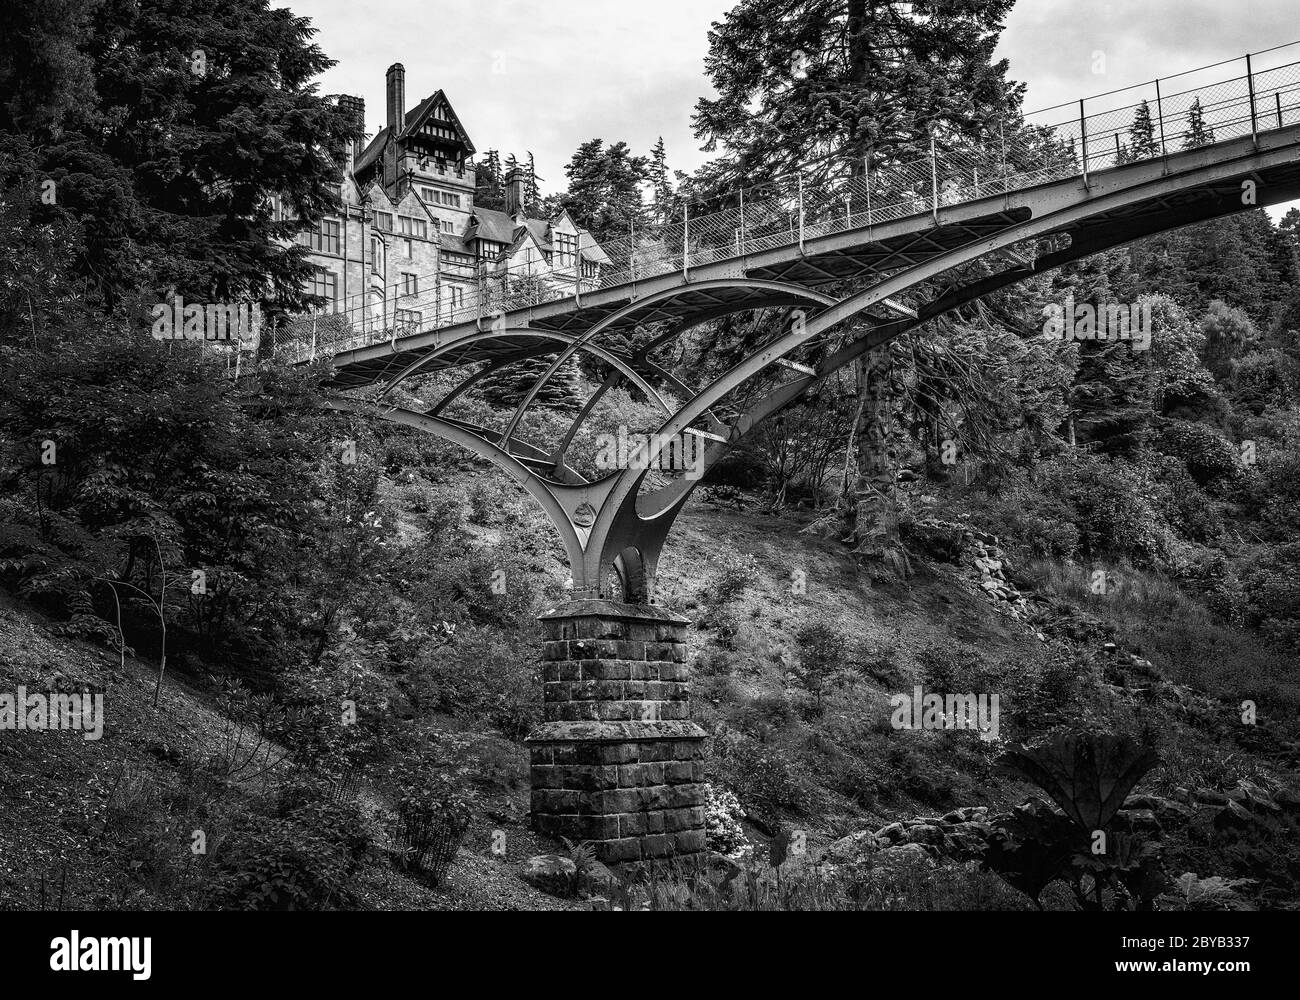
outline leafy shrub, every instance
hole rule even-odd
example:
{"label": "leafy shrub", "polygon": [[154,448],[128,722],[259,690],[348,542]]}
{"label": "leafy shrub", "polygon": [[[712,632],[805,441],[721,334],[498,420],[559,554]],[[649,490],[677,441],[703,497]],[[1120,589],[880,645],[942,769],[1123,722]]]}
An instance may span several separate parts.
{"label": "leafy shrub", "polygon": [[739,820],[745,819],[745,814],[736,795],[725,788],[717,789],[711,784],[706,784],[706,833],[710,850],[724,855],[737,856],[748,843]]}
{"label": "leafy shrub", "polygon": [[765,743],[774,735],[790,728],[796,721],[793,708],[783,692],[761,694],[747,701],[730,714],[735,727]]}
{"label": "leafy shrub", "polygon": [[310,910],[354,907],[357,902],[352,890],[353,878],[372,843],[373,830],[355,804],[325,800],[317,787],[289,786],[274,815],[246,813],[225,840],[217,858],[212,901],[216,907],[252,910]]}
{"label": "leafy shrub", "polygon": [[487,720],[511,738],[523,738],[541,719],[542,698],[539,665],[540,655],[535,637],[485,628],[465,630],[453,644],[430,651],[411,667],[411,692],[416,705],[453,715]]}
{"label": "leafy shrub", "polygon": [[1240,474],[1241,468],[1237,447],[1206,424],[1180,420],[1170,420],[1161,428],[1154,442],[1161,453],[1180,459],[1196,482],[1201,486],[1215,488],[1235,482]]}
{"label": "leafy shrub", "polygon": [[399,864],[426,874],[435,885],[441,884],[450,868],[471,821],[471,810],[468,802],[453,787],[444,774],[416,782],[407,782],[397,800],[393,839],[400,849]]}
{"label": "leafy shrub", "polygon": [[803,625],[796,631],[795,638],[799,648],[799,654],[792,671],[802,687],[814,696],[816,712],[821,713],[823,693],[834,674],[843,669],[847,657],[848,640],[842,631],[825,621],[816,620]]}
{"label": "leafy shrub", "polygon": [[1268,637],[1271,642],[1284,649],[1300,651],[1300,542],[1290,542],[1269,550],[1264,550],[1244,567],[1241,574],[1244,591],[1247,595],[1249,621]]}
{"label": "leafy shrub", "polygon": [[806,785],[786,755],[778,748],[766,746],[747,736],[729,733],[716,741],[716,758],[717,772],[737,795],[748,813],[774,819],[782,810],[803,811],[811,804]]}
{"label": "leafy shrub", "polygon": [[708,601],[716,608],[722,608],[736,600],[759,575],[759,566],[753,555],[730,552],[723,557],[721,566],[709,577],[703,589],[703,593]]}

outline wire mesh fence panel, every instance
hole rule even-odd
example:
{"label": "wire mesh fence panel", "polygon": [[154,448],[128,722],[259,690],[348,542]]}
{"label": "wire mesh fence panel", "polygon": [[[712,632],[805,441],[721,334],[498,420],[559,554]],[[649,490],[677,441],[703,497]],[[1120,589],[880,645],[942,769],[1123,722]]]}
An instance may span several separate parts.
{"label": "wire mesh fence panel", "polygon": [[1174,153],[1185,148],[1249,136],[1300,123],[1300,61],[1293,60],[1298,42],[1244,59],[1220,63],[1042,111],[987,121],[980,142],[935,134],[932,152],[877,162],[870,157],[823,160],[788,174],[684,205],[677,217],[655,223],[629,223],[627,232],[600,241],[601,263],[577,263],[563,274],[546,264],[481,262],[462,281],[441,283],[438,272],[415,277],[420,293],[396,284],[351,295],[318,314],[342,318],[308,330],[299,317],[275,346],[301,362],[387,341],[395,346],[406,335],[525,310],[601,290],[628,286],[719,261],[756,255],[1026,189]]}

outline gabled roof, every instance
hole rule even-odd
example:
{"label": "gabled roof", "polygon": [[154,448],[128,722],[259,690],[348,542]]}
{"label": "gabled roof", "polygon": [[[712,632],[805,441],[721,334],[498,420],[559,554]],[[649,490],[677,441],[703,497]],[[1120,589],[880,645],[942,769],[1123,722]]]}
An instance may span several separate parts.
{"label": "gabled roof", "polygon": [[447,120],[453,127],[459,140],[466,148],[469,155],[474,155],[476,149],[459,118],[441,88],[405,114],[401,138],[419,129],[428,115],[438,106],[442,106],[447,113]]}
{"label": "gabled roof", "polygon": [[365,148],[354,164],[353,170],[355,174],[361,174],[378,160],[386,144],[389,130],[385,125],[376,135]]}
{"label": "gabled roof", "polygon": [[497,210],[475,207],[471,215],[470,227],[467,233],[467,239],[476,238],[506,244],[513,243],[516,227],[514,220],[507,214]]}

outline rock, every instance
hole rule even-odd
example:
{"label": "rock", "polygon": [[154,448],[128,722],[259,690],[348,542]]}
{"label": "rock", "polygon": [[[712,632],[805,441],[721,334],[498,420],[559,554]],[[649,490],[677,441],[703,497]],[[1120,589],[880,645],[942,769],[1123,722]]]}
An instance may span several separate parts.
{"label": "rock", "polygon": [[608,911],[612,910],[612,905],[610,899],[599,896],[594,896],[589,899],[590,907],[592,911]]}
{"label": "rock", "polygon": [[878,834],[868,830],[863,830],[846,836],[837,840],[828,847],[822,857],[824,862],[834,865],[851,864],[868,855],[876,853],[885,843]]}
{"label": "rock", "polygon": [[945,835],[942,827],[925,824],[920,824],[910,828],[906,835],[906,843],[913,845],[923,844],[941,848],[945,841]]}
{"label": "rock", "polygon": [[925,847],[918,843],[908,843],[888,847],[880,851],[875,857],[875,867],[899,867],[903,868],[919,866],[932,869],[937,867],[937,863],[927,851]]}
{"label": "rock", "polygon": [[522,874],[524,879],[538,888],[553,895],[566,897],[572,894],[577,871],[576,866],[572,860],[555,854],[533,856],[525,862]]}
{"label": "rock", "polygon": [[609,893],[611,894],[621,886],[621,881],[607,866],[598,861],[594,861],[585,874],[587,882],[587,891],[602,894]]}
{"label": "rock", "polygon": [[875,835],[878,840],[882,840],[894,844],[902,842],[905,836],[906,831],[902,823],[897,822],[886,825],[876,832]]}
{"label": "rock", "polygon": [[1162,832],[1162,827],[1154,811],[1147,809],[1126,809],[1120,809],[1116,815],[1119,826],[1126,828],[1128,832],[1150,833],[1157,834]]}
{"label": "rock", "polygon": [[1192,811],[1188,806],[1176,801],[1149,794],[1138,794],[1130,797],[1125,804],[1125,809],[1139,811],[1149,811],[1155,816],[1163,820],[1174,816],[1180,819],[1190,819]]}
{"label": "rock", "polygon": [[986,580],[981,583],[981,587],[986,591],[991,592],[995,592],[998,588],[998,584],[994,581],[990,580]]}

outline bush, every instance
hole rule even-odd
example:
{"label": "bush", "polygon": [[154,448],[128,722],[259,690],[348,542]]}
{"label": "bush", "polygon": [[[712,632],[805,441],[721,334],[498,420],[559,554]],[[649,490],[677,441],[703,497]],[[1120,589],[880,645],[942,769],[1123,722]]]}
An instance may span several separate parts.
{"label": "bush", "polygon": [[1207,424],[1173,419],[1165,424],[1156,436],[1155,445],[1161,453],[1181,460],[1194,480],[1201,486],[1216,489],[1235,482],[1240,477],[1241,467],[1237,448]]}
{"label": "bush", "polygon": [[539,670],[540,654],[534,636],[483,628],[470,630],[459,636],[453,645],[439,648],[422,657],[411,669],[411,692],[417,707],[429,708],[452,715],[487,720],[511,738],[524,738],[541,720],[542,692]]}
{"label": "bush", "polygon": [[744,591],[759,575],[759,568],[756,559],[750,554],[728,553],[723,559],[722,564],[706,582],[702,592],[706,600],[716,608],[722,608],[739,598]]}
{"label": "bush", "polygon": [[319,788],[310,785],[290,785],[281,796],[275,815],[246,814],[226,839],[218,857],[212,901],[216,907],[250,910],[312,910],[355,907],[358,901],[351,888],[355,875],[371,846],[373,829],[354,803],[328,801]]}
{"label": "bush", "polygon": [[1300,542],[1291,542],[1263,552],[1243,568],[1241,576],[1248,603],[1247,613],[1249,622],[1260,629],[1271,642],[1283,649],[1300,652]]}
{"label": "bush", "polygon": [[800,653],[792,671],[802,687],[814,697],[816,712],[821,713],[824,690],[834,675],[844,667],[848,649],[848,640],[842,631],[826,622],[818,620],[804,624],[797,631],[795,637]]}
{"label": "bush", "polygon": [[471,813],[469,803],[456,791],[445,776],[439,775],[431,779],[408,783],[402,790],[397,802],[393,838],[400,851],[399,862],[402,866],[425,874],[435,886],[441,884],[455,859],[458,849],[470,825]]}
{"label": "bush", "polygon": [[810,796],[803,778],[789,762],[789,756],[775,747],[766,746],[749,737],[736,734],[727,734],[717,742],[716,753],[717,771],[729,787],[733,789],[750,815],[757,814],[772,822],[783,809],[801,813],[810,806]]}
{"label": "bush", "polygon": [[741,850],[749,845],[740,822],[746,815],[734,793],[725,789],[717,789],[711,784],[706,784],[706,829],[709,850],[728,856],[735,856],[745,853]]}

